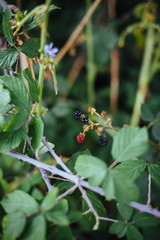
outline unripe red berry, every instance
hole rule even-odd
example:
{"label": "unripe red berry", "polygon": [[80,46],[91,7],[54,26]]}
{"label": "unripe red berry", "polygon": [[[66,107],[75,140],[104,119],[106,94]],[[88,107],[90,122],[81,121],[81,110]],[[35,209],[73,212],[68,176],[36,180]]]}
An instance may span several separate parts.
{"label": "unripe red berry", "polygon": [[81,133],[77,135],[77,142],[80,143],[84,142],[85,138],[85,134]]}

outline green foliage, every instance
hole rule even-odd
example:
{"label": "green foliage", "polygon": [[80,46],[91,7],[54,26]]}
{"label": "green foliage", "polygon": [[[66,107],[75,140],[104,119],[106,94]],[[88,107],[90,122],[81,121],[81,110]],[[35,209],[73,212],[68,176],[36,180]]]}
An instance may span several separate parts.
{"label": "green foliage", "polygon": [[79,156],[78,157],[75,165],[75,169],[80,176],[84,177],[88,177],[89,179],[89,183],[92,185],[97,186],[101,184],[105,176],[107,168],[107,166],[104,162],[97,158],[92,156],[85,155],[81,155]]}
{"label": "green foliage", "polygon": [[118,238],[119,238],[123,237],[126,233],[127,229],[127,226],[125,222],[119,221],[120,222],[113,223],[109,229],[109,233],[113,234],[117,234]]}
{"label": "green foliage", "polygon": [[160,165],[156,164],[149,164],[148,167],[149,174],[150,174],[152,178],[156,183],[160,185]]}
{"label": "green foliage", "polygon": [[58,189],[54,187],[45,197],[42,202],[41,207],[43,211],[47,211],[52,209],[56,204],[56,200],[58,193]]}
{"label": "green foliage", "polygon": [[14,131],[14,135],[13,132],[1,132],[0,137],[0,152],[3,153],[7,152],[14,149],[15,148],[19,146],[21,142],[25,139],[27,135],[26,136],[26,131],[23,126],[22,128],[18,129],[19,130]]}
{"label": "green foliage", "polygon": [[18,54],[18,53],[17,49],[13,48],[9,48],[9,49],[4,50],[0,52],[0,68],[3,69],[8,69],[6,68],[12,67],[12,65],[16,62]]}
{"label": "green foliage", "polygon": [[154,116],[150,109],[149,108],[146,104],[142,104],[141,107],[141,116],[143,120],[148,121],[150,122],[154,120]]}
{"label": "green foliage", "polygon": [[35,56],[39,55],[40,42],[39,38],[32,38],[28,40],[21,45],[20,50],[22,52],[28,57],[30,58],[34,58]]}
{"label": "green foliage", "polygon": [[11,240],[15,240],[19,237],[23,231],[26,224],[26,218],[24,214],[25,213],[19,212],[18,211],[16,212],[5,215],[2,222],[3,232],[3,239],[6,240],[10,239]]}
{"label": "green foliage", "polygon": [[38,149],[40,146],[40,144],[42,140],[44,128],[44,126],[40,116],[38,115],[34,115],[36,116],[33,116],[30,122],[29,127],[29,136],[32,137],[31,144],[34,151],[38,151]]}
{"label": "green foliage", "polygon": [[65,226],[69,225],[69,220],[65,214],[63,212],[59,211],[49,211],[51,212],[47,212],[45,215],[47,220],[53,222],[58,225],[61,226]]}
{"label": "green foliage", "polygon": [[15,42],[13,35],[13,33],[11,29],[10,18],[11,20],[11,11],[9,7],[7,5],[3,12],[3,31],[7,39],[8,43],[12,46],[14,46]]}
{"label": "green foliage", "polygon": [[9,106],[10,100],[10,94],[8,90],[7,89],[3,89],[3,88],[0,84],[0,124],[2,124],[4,120],[4,118],[3,114],[7,112],[8,112],[9,108],[10,110],[10,104]]}
{"label": "green foliage", "polygon": [[45,240],[46,238],[46,221],[43,215],[42,214],[38,214],[38,215],[34,217],[30,225],[29,226],[28,230],[25,235],[23,239],[24,240],[29,240],[33,239],[38,240]]}
{"label": "green foliage", "polygon": [[135,181],[144,170],[146,167],[146,162],[144,160],[138,159],[134,159],[136,160],[128,160],[124,162],[123,162],[117,166],[116,166],[115,170],[116,169],[120,172],[126,174],[131,180]]}
{"label": "green foliage", "polygon": [[152,134],[155,139],[159,141],[160,139],[160,121],[159,121],[155,123],[152,128]]}
{"label": "green foliage", "polygon": [[145,213],[136,213],[133,217],[133,219],[132,220],[137,227],[144,227],[155,226],[159,224],[159,219],[157,219],[153,216],[149,214]]}
{"label": "green foliage", "polygon": [[117,203],[117,208],[119,212],[124,219],[125,220],[129,220],[130,219],[133,212],[133,208],[127,205],[128,204],[123,204]]}
{"label": "green foliage", "polygon": [[39,211],[39,206],[37,202],[28,194],[20,190],[17,190],[13,192],[4,197],[1,203],[3,207],[7,213],[14,213],[18,211],[19,211],[25,214],[31,214],[35,213]]}
{"label": "green foliage", "polygon": [[118,132],[114,138],[113,142],[112,151],[112,155],[113,157],[116,161],[121,162],[132,159],[141,155],[147,150],[148,146],[148,136],[146,128],[130,127],[126,127],[128,128],[123,128]]}
{"label": "green foliage", "polygon": [[28,68],[26,68],[23,72],[23,74],[25,78],[28,82],[29,87],[29,91],[30,95],[34,102],[39,102],[38,97],[38,85],[37,83],[33,78]]}
{"label": "green foliage", "polygon": [[115,199],[115,197],[117,201],[121,203],[125,203],[131,201],[137,201],[138,197],[138,190],[136,186],[127,176],[123,174],[123,176],[118,170],[114,169],[110,171],[109,171],[104,180],[104,182],[102,186],[107,200]]}
{"label": "green foliage", "polygon": [[29,97],[28,91],[27,90],[22,81],[21,82],[18,78],[11,76],[0,76],[0,82],[2,82],[5,88],[6,87],[10,92],[11,100],[12,104],[13,104],[22,109],[23,110],[28,110],[26,111],[30,112],[32,107],[32,103]]}
{"label": "green foliage", "polygon": [[126,237],[127,235],[127,240],[143,240],[144,239],[142,235],[138,229],[134,226],[132,225],[128,225],[127,228],[127,232]]}
{"label": "green foliage", "polygon": [[18,130],[23,127],[26,121],[28,116],[28,112],[26,111],[21,111],[23,112],[19,112],[12,116],[12,117],[9,121],[7,125],[5,126],[4,130],[8,132],[13,132]]}

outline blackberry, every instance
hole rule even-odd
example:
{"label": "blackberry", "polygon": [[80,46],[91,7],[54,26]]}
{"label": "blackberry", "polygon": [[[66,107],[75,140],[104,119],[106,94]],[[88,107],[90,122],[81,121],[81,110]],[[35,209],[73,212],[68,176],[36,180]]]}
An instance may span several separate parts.
{"label": "blackberry", "polygon": [[81,118],[82,123],[87,124],[88,124],[89,120],[87,115],[82,115]]}
{"label": "blackberry", "polygon": [[85,138],[85,134],[81,133],[77,135],[77,142],[80,143],[84,142]]}
{"label": "blackberry", "polygon": [[109,140],[105,137],[103,136],[99,138],[99,144],[103,146],[106,146],[109,142]]}
{"label": "blackberry", "polygon": [[75,111],[75,113],[74,111],[72,115],[73,119],[78,120],[80,119],[81,112],[78,110]]}

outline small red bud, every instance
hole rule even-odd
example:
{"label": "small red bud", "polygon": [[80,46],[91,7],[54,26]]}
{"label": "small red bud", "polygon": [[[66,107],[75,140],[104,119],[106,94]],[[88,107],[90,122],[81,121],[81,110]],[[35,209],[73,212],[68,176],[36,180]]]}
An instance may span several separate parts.
{"label": "small red bud", "polygon": [[77,142],[80,143],[84,142],[85,138],[85,134],[81,133],[77,135]]}

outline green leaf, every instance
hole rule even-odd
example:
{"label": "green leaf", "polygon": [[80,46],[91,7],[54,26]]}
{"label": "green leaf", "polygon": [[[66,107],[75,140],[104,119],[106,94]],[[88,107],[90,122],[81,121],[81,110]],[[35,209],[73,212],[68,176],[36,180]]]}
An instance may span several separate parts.
{"label": "green leaf", "polygon": [[113,223],[109,229],[109,233],[114,234],[116,234],[119,238],[124,236],[125,235],[127,230],[127,226],[125,222],[119,221],[120,222]]}
{"label": "green leaf", "polygon": [[20,50],[22,52],[27,56],[30,58],[34,58],[35,56],[39,55],[40,41],[40,39],[38,38],[32,38],[28,40],[21,45]]}
{"label": "green leaf", "polygon": [[2,89],[4,88],[0,87],[0,113],[5,113],[9,110],[9,106],[8,104],[10,103],[10,99],[11,100],[9,91],[6,89]]}
{"label": "green leaf", "polygon": [[115,167],[115,169],[116,169],[121,172],[127,175],[131,180],[135,181],[144,170],[146,167],[146,162],[143,160],[140,159],[136,160],[129,160],[122,163]]}
{"label": "green leaf", "polygon": [[6,69],[12,67],[12,65],[16,62],[18,54],[18,51],[14,48],[10,48],[5,50],[4,50],[0,52],[0,69]]}
{"label": "green leaf", "polygon": [[54,211],[60,211],[64,213],[65,214],[67,214],[69,208],[68,203],[69,202],[65,199],[61,199],[56,205],[54,208]]}
{"label": "green leaf", "polygon": [[142,235],[136,227],[132,225],[128,225],[127,228],[127,232],[126,237],[127,235],[127,240],[143,240],[144,239]]}
{"label": "green leaf", "polygon": [[20,190],[17,190],[5,196],[1,202],[1,203],[3,207],[7,213],[13,213],[19,211],[25,214],[33,214],[39,211],[39,206],[37,202],[28,194]]}
{"label": "green leaf", "polygon": [[28,230],[23,239],[24,240],[46,240],[46,221],[43,215],[41,214],[40,214],[35,217],[34,218],[31,223]]}
{"label": "green leaf", "polygon": [[141,107],[141,116],[143,120],[148,121],[150,122],[154,120],[154,115],[153,114],[146,104],[142,104]]}
{"label": "green leaf", "polygon": [[157,122],[153,125],[152,130],[152,134],[155,139],[159,141],[160,139],[160,122]]}
{"label": "green leaf", "polygon": [[156,183],[160,185],[160,165],[154,164],[149,164],[148,167],[149,174],[150,174],[152,178]]}
{"label": "green leaf", "polygon": [[64,213],[65,212],[54,210],[48,212],[46,212],[45,215],[48,221],[54,222],[56,224],[60,226],[65,226],[69,225],[69,221],[67,217]]}
{"label": "green leaf", "polygon": [[126,128],[122,128],[116,135],[113,140],[112,151],[112,155],[115,160],[119,162],[120,162],[132,159],[141,155],[147,150],[148,146],[148,136],[147,131],[145,127],[140,129],[141,128],[135,127],[128,127]]}
{"label": "green leaf", "polygon": [[39,189],[38,188],[34,188],[31,194],[33,198],[39,201],[41,201],[43,199],[43,195]]}
{"label": "green leaf", "polygon": [[43,137],[44,127],[43,121],[42,121],[40,116],[39,115],[35,115],[31,120],[29,126],[29,136],[32,137],[31,143],[32,147],[35,150],[33,151],[37,151],[39,147]]}
{"label": "green leaf", "polygon": [[11,19],[11,11],[9,7],[7,5],[5,9],[4,8],[3,17],[3,24],[2,22],[3,26],[3,31],[7,39],[8,43],[12,46],[14,46],[15,42],[13,35],[13,33],[11,29],[11,25],[9,20]]}
{"label": "green leaf", "polygon": [[[41,142],[38,150],[38,156],[42,155],[47,152],[49,151],[47,147]],[[53,149],[55,146],[55,145],[49,142],[48,141],[48,145]]]}
{"label": "green leaf", "polygon": [[10,120],[7,125],[6,125],[4,130],[10,132],[8,131],[12,132],[16,131],[23,127],[24,126],[28,116],[28,112],[26,111],[22,111],[17,113],[10,119]]}
{"label": "green leaf", "polygon": [[74,153],[71,157],[70,160],[69,159],[66,163],[66,166],[74,173],[76,173],[74,169],[76,161],[79,155],[90,155],[91,157],[91,154],[89,150],[87,149],[81,152]]}
{"label": "green leaf", "polygon": [[0,169],[0,184],[5,191],[8,191],[10,187],[9,186],[8,182],[3,178],[3,172],[1,168]]}
{"label": "green leaf", "polygon": [[89,183],[94,186],[96,186],[100,185],[104,178],[106,173],[107,167],[106,163],[101,160],[98,158],[92,156],[86,155],[82,155],[78,156],[75,166],[75,169],[80,176],[83,177],[88,177],[89,179]]}
{"label": "green leaf", "polygon": [[124,219],[125,220],[129,220],[130,219],[133,212],[133,208],[129,206],[126,204],[117,203],[117,208],[119,212]]}
{"label": "green leaf", "polygon": [[74,239],[70,228],[68,227],[59,227],[57,231],[56,232],[56,240],[65,240],[63,239],[68,240],[73,240]]}
{"label": "green leaf", "polygon": [[133,218],[132,220],[137,227],[146,227],[155,226],[159,224],[159,219],[158,219],[152,215],[145,213],[136,213]]}
{"label": "green leaf", "polygon": [[11,97],[11,102],[16,106],[22,109],[23,110],[28,110],[26,111],[30,112],[32,108],[32,103],[30,99],[29,94],[23,82],[17,78],[12,76],[0,76],[0,81],[2,81],[3,85],[7,88],[9,89]]}
{"label": "green leaf", "polygon": [[23,127],[21,128],[16,131],[15,130],[13,135],[13,132],[1,132],[0,135],[0,152],[4,153],[12,150],[18,147],[23,140],[27,137],[25,129]]}
{"label": "green leaf", "polygon": [[70,224],[76,222],[80,221],[82,218],[82,213],[78,211],[72,211],[68,216],[68,217]]}
{"label": "green leaf", "polygon": [[26,68],[23,72],[23,74],[25,78],[28,82],[29,86],[29,91],[30,95],[34,102],[39,102],[38,97],[38,85],[36,81],[36,80],[33,79],[31,74],[28,68]]}
{"label": "green leaf", "polygon": [[126,175],[122,174],[118,171],[115,169],[114,169],[110,171],[109,172],[106,176],[104,182],[102,186],[105,194],[106,199],[109,200],[116,198],[118,202],[123,203],[129,202],[132,201],[136,201],[138,198],[138,190],[136,186]]}
{"label": "green leaf", "polygon": [[24,229],[26,222],[26,218],[22,212],[15,212],[17,213],[12,213],[5,216],[4,217],[2,221],[3,233],[3,240],[15,240],[20,236]]}
{"label": "green leaf", "polygon": [[[89,191],[87,191],[87,195],[90,200],[92,204],[94,209],[95,209],[99,216],[103,217],[107,217],[107,213],[105,207],[104,207],[102,202],[100,200],[93,192]],[[89,214],[85,215],[89,222],[94,226],[95,222],[95,216],[91,213],[87,213]],[[107,222],[105,221],[100,221],[99,228],[99,230],[105,230],[106,228]],[[84,212],[88,210],[88,205],[84,199],[82,199],[82,208]]]}
{"label": "green leaf", "polygon": [[58,188],[55,188],[55,187],[48,193],[47,194],[43,200],[41,206],[42,210],[45,211],[51,210],[56,204],[56,200],[58,193]]}

